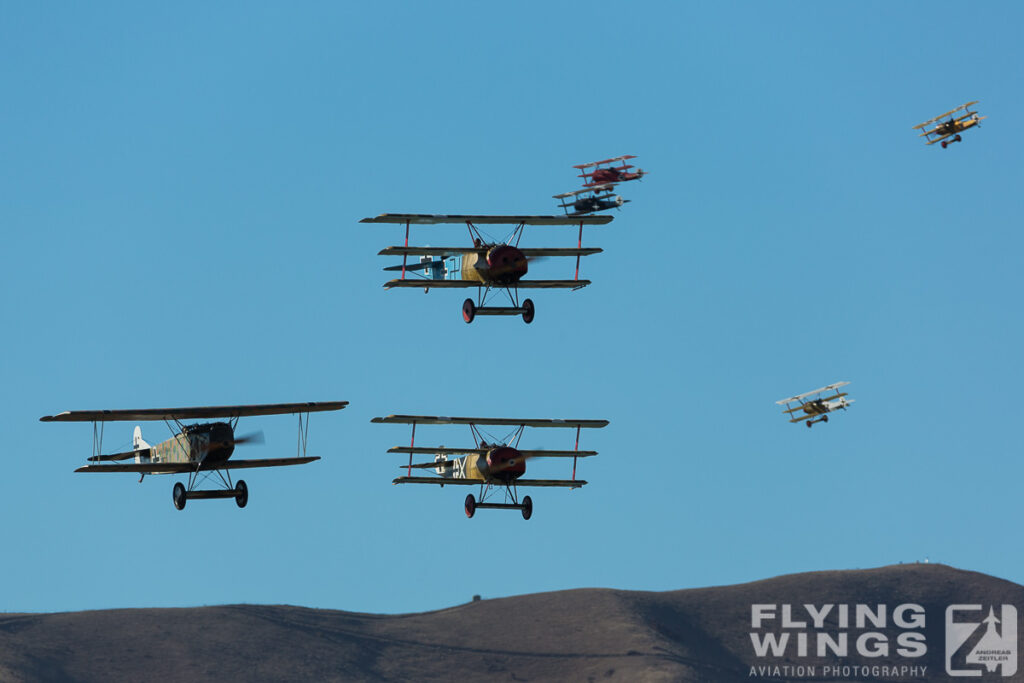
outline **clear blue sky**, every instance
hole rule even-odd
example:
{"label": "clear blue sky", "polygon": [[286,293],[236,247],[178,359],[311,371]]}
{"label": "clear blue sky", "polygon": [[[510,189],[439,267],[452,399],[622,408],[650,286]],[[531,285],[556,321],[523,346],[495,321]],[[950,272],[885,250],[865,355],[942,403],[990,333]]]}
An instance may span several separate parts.
{"label": "clear blue sky", "polygon": [[[866,567],[928,558],[1024,583],[1024,550],[1005,536],[1019,518],[1021,353],[1022,78],[1024,8],[1012,3],[760,3],[232,3],[126,4],[8,4],[0,28],[0,176],[3,468],[0,503],[4,587],[0,611],[43,611],[254,602],[378,612],[419,611],[486,597],[589,586],[659,590],[732,583],[807,570]],[[594,285],[580,292],[541,292],[535,322],[490,318],[464,325],[458,292],[384,291],[379,249],[402,239],[399,228],[357,223],[380,212],[551,212],[554,194],[577,186],[572,164],[625,153],[638,154],[650,177],[621,189],[633,202],[584,241],[606,250],[583,264]],[[64,410],[341,399],[349,409],[312,418],[309,466],[245,473],[252,495],[245,511],[225,501],[197,501],[178,513],[171,504],[172,478],[73,474],[91,452],[89,424],[39,424],[38,417]],[[408,441],[408,429],[368,422],[388,413],[607,418],[611,426],[584,434],[581,446],[601,451],[579,469],[590,485],[579,491],[536,490],[534,519],[491,511],[463,517],[464,489],[391,486],[402,458],[384,450]],[[837,380],[851,380],[852,409],[812,431],[786,422],[774,400]],[[911,126],[973,98],[990,118],[948,150],[925,147]],[[245,458],[294,454],[295,420],[279,417],[243,421],[241,430],[264,429],[268,443],[246,448]],[[412,232],[419,244],[460,244],[464,229],[423,227]],[[469,431],[436,427],[418,432],[420,444],[463,445]],[[529,229],[524,246],[572,244],[571,229]],[[569,448],[569,432],[528,433],[524,447]],[[108,425],[107,451],[129,446],[132,423]],[[566,462],[530,462],[530,476],[567,476]],[[572,262],[554,259],[535,267],[539,275],[565,277]],[[151,442],[167,437],[162,423],[142,425]]]}

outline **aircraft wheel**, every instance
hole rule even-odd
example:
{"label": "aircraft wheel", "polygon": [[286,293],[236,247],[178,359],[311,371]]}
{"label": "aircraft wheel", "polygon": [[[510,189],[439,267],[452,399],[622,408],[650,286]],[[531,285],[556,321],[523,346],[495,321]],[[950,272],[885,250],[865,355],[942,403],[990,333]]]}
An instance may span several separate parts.
{"label": "aircraft wheel", "polygon": [[962,139],[960,135],[958,133],[955,138],[956,141],[961,141]]}
{"label": "aircraft wheel", "polygon": [[535,306],[531,299],[527,298],[523,301],[522,307],[524,308],[522,316],[525,323],[529,324],[534,320],[535,314]]}
{"label": "aircraft wheel", "polygon": [[172,497],[175,508],[182,511],[185,507],[187,499],[187,493],[184,486],[181,482],[176,482],[173,488]]}
{"label": "aircraft wheel", "polygon": [[812,421],[808,421],[804,424],[806,424],[808,428],[811,428],[813,424],[813,422]]}
{"label": "aircraft wheel", "polygon": [[476,502],[475,498],[472,494],[468,494],[465,500],[464,508],[467,518],[471,518],[474,516],[476,507]]}
{"label": "aircraft wheel", "polygon": [[945,149],[947,147],[948,143],[947,141],[942,141],[941,144],[942,148]]}
{"label": "aircraft wheel", "polygon": [[239,508],[243,508],[246,506],[248,499],[248,489],[246,483],[241,479],[236,482],[235,491],[236,491],[235,496],[236,503]]}
{"label": "aircraft wheel", "polygon": [[822,422],[823,422],[827,423],[829,420],[828,416],[826,415],[822,417]]}
{"label": "aircraft wheel", "polygon": [[464,321],[468,324],[474,320],[475,316],[476,307],[472,299],[467,298],[464,302],[462,308],[462,313]]}
{"label": "aircraft wheel", "polygon": [[528,520],[532,517],[533,506],[531,497],[528,495],[523,498],[522,503],[522,510],[521,510],[524,520]]}

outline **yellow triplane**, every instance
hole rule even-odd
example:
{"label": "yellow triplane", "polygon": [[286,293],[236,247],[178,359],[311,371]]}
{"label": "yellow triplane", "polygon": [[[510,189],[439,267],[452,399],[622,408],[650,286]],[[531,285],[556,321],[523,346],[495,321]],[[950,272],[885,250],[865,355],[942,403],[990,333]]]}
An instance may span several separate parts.
{"label": "yellow triplane", "polygon": [[[987,118],[968,108],[978,103],[978,101],[972,101],[960,106],[941,115],[912,127],[916,130],[924,128],[934,123],[939,122],[933,128],[924,130],[919,136],[926,136],[928,145],[940,142],[943,149],[949,144],[961,141],[960,133],[972,127],[980,125],[980,120]],[[949,116],[948,120],[940,121]]]}

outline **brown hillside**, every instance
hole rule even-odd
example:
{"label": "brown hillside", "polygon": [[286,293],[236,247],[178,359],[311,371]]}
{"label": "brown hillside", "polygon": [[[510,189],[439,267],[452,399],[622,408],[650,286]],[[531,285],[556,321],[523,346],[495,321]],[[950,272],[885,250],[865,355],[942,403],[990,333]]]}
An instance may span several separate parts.
{"label": "brown hillside", "polygon": [[[233,680],[256,681],[312,680],[429,681],[433,680],[568,681],[945,680],[945,607],[958,603],[1012,604],[1024,616],[1024,587],[988,576],[941,565],[913,564],[867,570],[819,572],[786,576],[740,585],[656,593],[585,589],[480,601],[430,613],[384,616],[285,606],[237,605],[199,608],[110,610],[89,612],[0,616],[0,681],[174,681]],[[916,603],[925,608],[927,653],[916,658],[867,658],[853,652],[841,661],[836,658],[797,657],[794,649],[779,657],[756,657],[751,642],[751,604],[887,604]],[[825,675],[821,666],[891,664],[897,661],[927,667],[925,676],[885,677]],[[817,665],[815,676],[782,673],[776,678],[750,675],[751,666]],[[885,628],[851,629],[852,636],[875,629],[894,643],[900,630],[889,620]],[[1014,677],[985,676],[982,680],[1024,681],[1020,665]],[[826,619],[826,630],[837,631],[836,621]],[[777,624],[761,631],[784,632]]]}

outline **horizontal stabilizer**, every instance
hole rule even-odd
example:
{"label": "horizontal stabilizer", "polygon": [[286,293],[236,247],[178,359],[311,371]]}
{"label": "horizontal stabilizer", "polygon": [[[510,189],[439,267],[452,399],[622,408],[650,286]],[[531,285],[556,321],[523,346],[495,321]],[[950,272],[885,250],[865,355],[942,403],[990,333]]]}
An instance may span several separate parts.
{"label": "horizontal stabilizer", "polygon": [[136,457],[149,457],[152,450],[148,448],[139,450],[106,455],[90,456],[87,461],[94,462],[122,461],[135,458]]}

